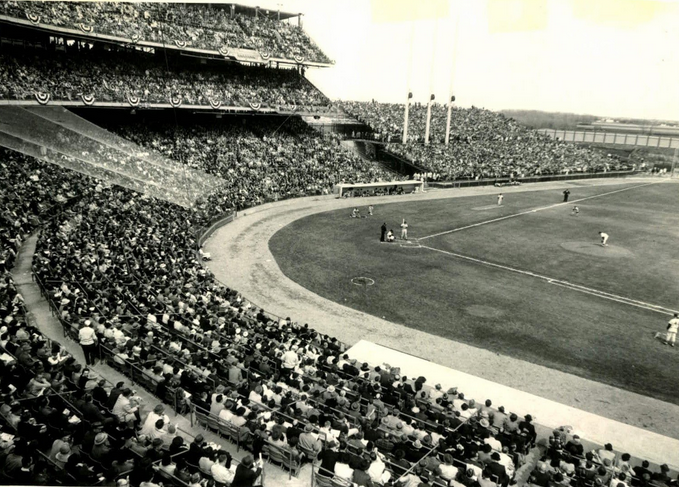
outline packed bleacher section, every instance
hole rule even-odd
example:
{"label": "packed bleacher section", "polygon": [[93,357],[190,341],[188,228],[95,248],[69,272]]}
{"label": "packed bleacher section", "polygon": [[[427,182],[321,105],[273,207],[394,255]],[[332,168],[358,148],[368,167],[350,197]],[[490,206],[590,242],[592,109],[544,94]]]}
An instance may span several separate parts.
{"label": "packed bleacher section", "polygon": [[503,114],[473,107],[469,109],[453,108],[451,120],[450,145],[444,145],[447,116],[447,106],[433,103],[430,132],[430,144],[424,145],[427,105],[412,104],[409,110],[408,142],[402,145],[404,105],[369,102],[338,102],[337,106],[370,127],[376,139],[387,143],[388,150],[430,171],[439,180],[474,179],[593,172],[615,169],[618,163],[600,152],[590,150],[545,136],[529,129]]}
{"label": "packed bleacher section", "polygon": [[397,176],[342,148],[338,137],[333,134],[321,134],[297,118],[255,118],[250,117],[206,124],[193,121],[179,125],[144,121],[135,124],[113,125],[108,127],[141,146],[158,152],[164,156],[221,178],[224,182],[221,189],[209,197],[201,209],[203,213],[213,216],[271,201],[302,196],[330,194],[334,185],[344,182],[358,183],[395,180]]}
{"label": "packed bleacher section", "polygon": [[193,48],[211,51],[215,54],[228,55],[230,48],[257,50],[263,58],[277,58],[299,62],[309,62],[330,63],[329,59],[313,42],[300,27],[277,19],[277,13],[261,10],[255,16],[255,9],[237,6],[211,4],[175,4],[144,2],[137,3],[115,2],[70,2],[16,1],[11,0],[0,3],[0,14],[34,23],[77,30],[82,34],[104,34],[134,43],[152,42],[175,48]]}
{"label": "packed bleacher section", "polygon": [[40,49],[3,49],[0,53],[0,100],[34,100],[49,95],[51,101],[83,101],[83,97],[90,102],[115,102],[133,106],[155,104],[250,107],[293,107],[309,110],[327,105],[326,97],[295,70],[263,67],[248,67],[233,63],[202,64],[172,57],[158,57],[152,54],[97,44],[91,48],[74,45],[63,52]]}
{"label": "packed bleacher section", "polygon": [[113,479],[123,479],[118,485],[139,485],[153,481],[165,481],[165,485],[197,485],[202,477],[198,469],[190,467],[187,461],[191,442],[201,444],[205,454],[218,460],[224,459],[222,473],[232,479],[243,477],[252,458],[244,457],[240,463],[218,445],[205,442],[172,424],[161,404],[152,410],[125,383],[111,384],[75,359],[58,343],[50,340],[28,321],[22,298],[9,273],[23,239],[51,217],[66,223],[57,229],[58,234],[69,234],[73,229],[71,219],[59,220],[58,214],[75,215],[78,211],[69,209],[93,204],[94,181],[79,174],[4,149],[0,153],[0,194],[3,209],[0,227],[2,238],[2,276],[0,287],[0,483],[7,485],[113,485]]}

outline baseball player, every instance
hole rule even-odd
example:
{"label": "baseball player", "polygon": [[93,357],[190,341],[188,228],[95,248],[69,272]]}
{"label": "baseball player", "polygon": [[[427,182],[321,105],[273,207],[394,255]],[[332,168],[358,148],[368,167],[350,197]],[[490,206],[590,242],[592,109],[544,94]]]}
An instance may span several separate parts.
{"label": "baseball player", "polygon": [[603,232],[599,232],[600,238],[601,236],[601,241],[600,245],[603,247],[604,247],[608,246],[607,242],[609,238],[609,236],[608,234]]}
{"label": "baseball player", "polygon": [[403,240],[408,240],[407,232],[408,228],[408,225],[405,219],[404,218],[401,225],[401,237],[399,237]]}
{"label": "baseball player", "polygon": [[[679,329],[679,313],[675,313],[672,319],[668,322],[667,326],[667,330],[665,340],[665,344],[669,345],[673,348],[675,346],[676,336]],[[659,338],[660,334],[659,332],[655,334],[655,338]]]}

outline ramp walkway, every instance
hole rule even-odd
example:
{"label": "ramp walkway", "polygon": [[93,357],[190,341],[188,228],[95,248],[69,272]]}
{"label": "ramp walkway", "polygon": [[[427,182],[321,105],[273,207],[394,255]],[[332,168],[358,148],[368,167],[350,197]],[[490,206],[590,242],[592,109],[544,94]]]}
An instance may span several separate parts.
{"label": "ramp walkway", "polygon": [[193,206],[197,199],[209,195],[222,184],[221,180],[204,172],[189,168],[111,133],[93,124],[62,107],[38,107],[0,106],[0,145],[96,178],[187,207]]}

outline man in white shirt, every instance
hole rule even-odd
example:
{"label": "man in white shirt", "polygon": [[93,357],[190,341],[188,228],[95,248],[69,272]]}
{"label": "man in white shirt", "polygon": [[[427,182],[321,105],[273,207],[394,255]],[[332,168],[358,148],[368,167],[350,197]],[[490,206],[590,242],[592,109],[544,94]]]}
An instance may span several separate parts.
{"label": "man in white shirt", "polygon": [[[220,452],[218,458],[217,462],[212,465],[211,469],[211,473],[214,480],[218,483],[224,485],[230,485],[233,480],[235,473],[230,470],[230,460],[228,454],[225,452]],[[229,464],[227,467],[227,463]]]}
{"label": "man in white shirt", "polygon": [[168,415],[164,413],[164,407],[161,403],[155,406],[154,410],[149,413],[145,420],[141,429],[140,434],[149,435],[154,431],[156,423],[159,419],[163,420],[165,424],[170,424],[170,419]]}
{"label": "man in white shirt", "polygon": [[297,354],[292,350],[288,350],[281,356],[282,366],[284,369],[293,370],[296,368],[299,363],[299,358]]}
{"label": "man in white shirt", "polygon": [[98,353],[97,338],[95,331],[91,326],[90,320],[86,320],[79,331],[79,342],[83,350],[85,357],[86,365],[90,366],[95,364]]}

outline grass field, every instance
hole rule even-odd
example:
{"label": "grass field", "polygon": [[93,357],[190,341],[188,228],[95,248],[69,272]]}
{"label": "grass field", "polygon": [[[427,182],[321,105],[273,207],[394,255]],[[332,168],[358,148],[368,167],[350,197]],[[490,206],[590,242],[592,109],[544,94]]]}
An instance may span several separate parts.
{"label": "grass field", "polygon": [[[373,218],[351,219],[347,210],[323,213],[300,219],[275,233],[268,245],[285,275],[323,297],[413,328],[679,404],[679,348],[671,349],[653,338],[652,332],[664,329],[668,315],[564,287],[529,273],[672,309],[679,309],[679,185],[657,184],[640,187],[639,183],[595,187],[571,184],[571,201],[590,198],[577,203],[581,210],[579,217],[570,216],[570,204],[541,209],[561,201],[560,192],[540,191],[506,194],[503,207],[497,208],[494,195],[378,205]],[[379,243],[379,228],[383,221],[397,233],[402,218],[409,220],[409,236],[414,239],[524,212],[528,213],[419,241],[424,247]],[[610,234],[609,249],[596,246],[600,229]],[[353,284],[351,279],[360,276],[372,278],[376,284],[366,287]],[[501,268],[457,257],[453,253],[509,268]],[[358,200],[363,208],[370,200]]]}

